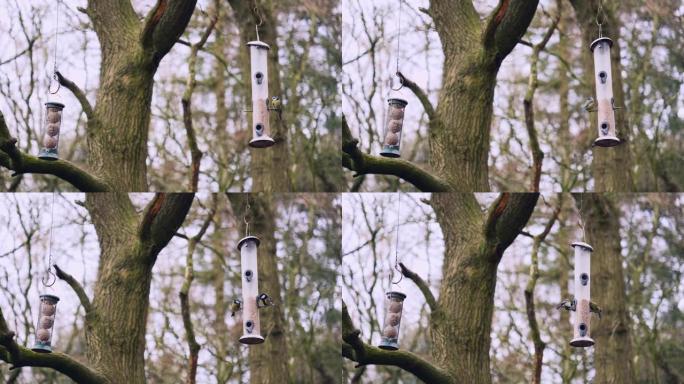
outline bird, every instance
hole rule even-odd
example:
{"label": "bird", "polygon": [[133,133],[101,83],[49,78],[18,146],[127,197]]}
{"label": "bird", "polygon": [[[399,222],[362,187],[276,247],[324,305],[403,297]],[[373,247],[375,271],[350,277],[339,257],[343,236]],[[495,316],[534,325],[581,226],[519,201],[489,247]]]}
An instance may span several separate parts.
{"label": "bird", "polygon": [[270,101],[269,110],[273,110],[277,112],[279,121],[280,120],[282,120],[282,105],[281,101],[278,96],[273,96]]}
{"label": "bird", "polygon": [[273,305],[273,301],[271,297],[265,293],[261,293],[257,298],[257,302],[259,307],[266,307],[272,305]]}
{"label": "bird", "polygon": [[564,309],[570,311],[570,310],[575,311],[576,309],[576,302],[574,298],[572,299],[568,299],[564,300],[556,306],[556,309],[561,310],[559,309]]}
{"label": "bird", "polygon": [[231,317],[234,317],[237,311],[238,313],[242,308],[242,304],[241,300],[237,299],[234,299],[230,306],[231,313]]}
{"label": "bird", "polygon": [[587,98],[583,105],[583,107],[586,111],[590,112],[594,112],[595,110],[595,102],[593,98],[594,97],[590,97],[588,98]]}
{"label": "bird", "polygon": [[601,315],[602,311],[600,307],[595,303],[594,302],[590,302],[589,306],[590,308],[590,312],[595,313],[596,313],[599,319],[601,319]]}

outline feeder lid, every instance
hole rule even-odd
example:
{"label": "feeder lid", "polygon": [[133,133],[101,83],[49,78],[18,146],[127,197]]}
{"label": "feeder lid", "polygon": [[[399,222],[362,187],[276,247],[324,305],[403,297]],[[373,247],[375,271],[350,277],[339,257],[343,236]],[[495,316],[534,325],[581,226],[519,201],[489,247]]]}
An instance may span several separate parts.
{"label": "feeder lid", "polygon": [[246,44],[248,46],[254,46],[269,50],[270,48],[271,47],[267,44],[261,41],[251,41]]}
{"label": "feeder lid", "polygon": [[260,246],[260,241],[257,237],[253,236],[246,236],[239,241],[237,247],[239,251],[245,243],[251,240],[255,242],[258,248],[259,244]]}
{"label": "feeder lid", "polygon": [[582,242],[575,242],[571,244],[572,247],[579,246],[589,250],[591,252],[593,252],[593,247],[590,245],[586,243]]}
{"label": "feeder lid", "polygon": [[570,341],[570,345],[574,347],[589,347],[594,345],[595,343],[593,339],[589,337],[578,337],[580,338],[575,338]]}
{"label": "feeder lid", "polygon": [[385,293],[388,298],[397,298],[403,300],[407,297],[404,293],[397,291],[389,291]]}
{"label": "feeder lid", "polygon": [[43,298],[47,299],[50,299],[55,302],[57,302],[61,299],[60,298],[54,295],[47,294],[43,294],[39,296],[42,300]]}
{"label": "feeder lid", "polygon": [[390,105],[394,104],[398,104],[402,107],[404,107],[409,103],[405,100],[400,98],[390,98],[389,97],[388,102]]}
{"label": "feeder lid", "polygon": [[66,106],[65,105],[61,103],[52,101],[49,101],[45,103],[45,106],[50,107],[54,107],[62,109]]}
{"label": "feeder lid", "polygon": [[593,41],[590,45],[590,50],[593,52],[595,46],[599,43],[603,41],[606,41],[609,45],[611,47],[613,46],[613,42],[610,38],[606,37],[602,37]]}

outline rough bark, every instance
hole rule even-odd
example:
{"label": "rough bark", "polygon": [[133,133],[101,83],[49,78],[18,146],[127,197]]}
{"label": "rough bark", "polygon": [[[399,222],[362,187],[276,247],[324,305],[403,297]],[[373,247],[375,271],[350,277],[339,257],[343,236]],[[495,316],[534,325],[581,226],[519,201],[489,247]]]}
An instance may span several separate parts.
{"label": "rough bark", "polygon": [[[260,39],[270,46],[268,57],[269,97],[280,96],[284,111],[281,120],[276,113],[271,113],[270,124],[272,136],[276,143],[271,147],[264,149],[255,148],[250,151],[251,157],[251,171],[253,184],[252,191],[259,192],[287,192],[291,190],[290,165],[287,141],[288,137],[286,118],[287,114],[286,104],[283,95],[278,56],[277,10],[275,1],[262,1],[257,3],[234,0],[227,0],[235,13],[235,17],[240,31],[240,42],[243,52],[241,60],[242,74],[250,74],[250,63],[246,45],[248,41],[256,40],[256,33],[255,26],[261,21],[263,22],[259,28]],[[251,89],[251,76],[242,76],[245,92]],[[244,100],[252,100],[247,95]],[[249,119],[251,128],[251,115]]]}
{"label": "rough bark", "polygon": [[582,211],[586,227],[587,242],[595,248],[591,260],[591,267],[593,278],[591,286],[592,299],[602,310],[602,320],[593,321],[591,334],[595,341],[595,351],[594,364],[596,372],[594,382],[598,384],[619,383],[629,384],[636,382],[634,373],[627,301],[623,272],[620,239],[620,212],[610,197],[602,194],[585,194],[575,197]]}
{"label": "rough bark", "polygon": [[[458,194],[442,193],[432,195],[431,203],[444,235],[445,247],[441,286],[436,303],[431,303],[430,334],[432,363],[405,351],[384,351],[363,343],[347,315],[343,319],[343,356],[362,365],[372,364],[393,365],[412,373],[427,383],[491,383],[489,351],[491,342],[491,329],[497,268],[505,250],[510,246],[527,222],[537,202],[539,194],[502,194],[484,213],[473,194]],[[417,278],[411,271],[404,268],[403,273],[420,287],[422,279]],[[430,295],[426,295],[426,300],[432,302]]]}
{"label": "rough bark", "polygon": [[[621,141],[620,145],[611,148],[593,147],[593,155],[592,170],[595,192],[629,192],[635,190],[633,179],[632,157],[630,150],[630,131],[624,110],[617,110],[615,114],[616,120],[617,134]],[[590,43],[598,37],[598,28],[596,24],[596,17],[599,0],[571,0],[582,35],[582,64],[587,86],[592,88],[585,90],[587,96],[594,96],[595,81],[593,57],[589,49]],[[619,3],[604,2],[603,6],[606,16],[606,20],[603,26],[603,35],[612,39],[614,44],[611,50],[611,55],[613,79],[613,90],[615,106],[625,108],[625,98],[622,77],[622,65],[620,59],[620,21],[615,8]],[[589,122],[592,132],[597,132],[597,120],[595,114],[585,114]]]}
{"label": "rough bark", "polygon": [[267,340],[262,344],[249,347],[250,382],[264,384],[289,383],[289,372],[286,336],[284,332],[285,322],[283,310],[281,288],[278,276],[275,232],[276,228],[275,224],[276,214],[273,207],[275,203],[266,197],[251,195],[244,195],[228,194],[236,218],[243,218],[248,197],[251,208],[249,212],[251,233],[259,237],[261,241],[258,254],[259,290],[271,296],[274,301],[274,305],[261,309],[259,313],[261,324],[262,336]]}

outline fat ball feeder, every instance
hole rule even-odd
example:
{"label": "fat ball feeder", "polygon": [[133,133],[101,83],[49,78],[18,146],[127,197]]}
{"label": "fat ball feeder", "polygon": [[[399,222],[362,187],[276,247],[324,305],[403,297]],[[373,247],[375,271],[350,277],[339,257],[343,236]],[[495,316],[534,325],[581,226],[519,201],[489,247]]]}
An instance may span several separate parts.
{"label": "fat ball feeder", "polygon": [[35,341],[32,350],[39,353],[52,353],[52,348],[51,344],[56,314],[56,307],[60,298],[54,295],[44,294],[40,296],[39,318],[36,327]]}

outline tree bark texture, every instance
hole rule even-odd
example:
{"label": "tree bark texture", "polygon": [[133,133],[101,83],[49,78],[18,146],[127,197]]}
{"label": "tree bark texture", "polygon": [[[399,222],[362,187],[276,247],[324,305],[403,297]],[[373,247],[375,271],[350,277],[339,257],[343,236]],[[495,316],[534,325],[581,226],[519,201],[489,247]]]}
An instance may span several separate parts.
{"label": "tree bark texture", "polygon": [[575,197],[581,207],[586,225],[586,239],[594,248],[591,259],[591,267],[593,278],[591,285],[592,300],[602,309],[602,318],[593,320],[591,334],[596,343],[594,347],[595,352],[594,365],[596,372],[594,382],[598,384],[623,383],[628,384],[636,382],[633,367],[633,356],[631,344],[626,292],[622,266],[623,261],[620,243],[620,216],[618,208],[609,196],[601,194],[586,194]]}

